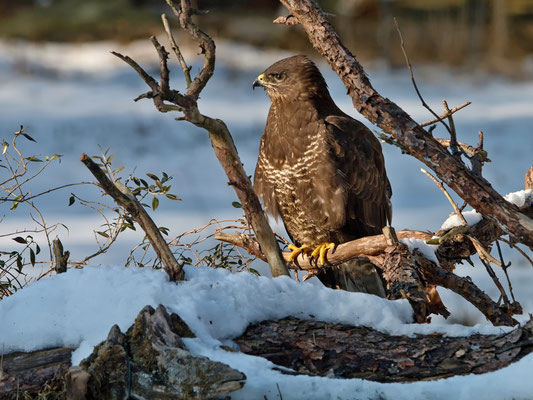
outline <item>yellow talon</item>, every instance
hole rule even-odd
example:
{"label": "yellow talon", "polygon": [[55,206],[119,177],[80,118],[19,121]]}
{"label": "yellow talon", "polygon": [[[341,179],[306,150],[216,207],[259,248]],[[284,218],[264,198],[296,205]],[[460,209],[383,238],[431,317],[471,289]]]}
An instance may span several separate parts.
{"label": "yellow talon", "polygon": [[302,245],[301,247],[298,247],[292,244],[289,244],[288,247],[291,252],[292,252],[289,257],[289,262],[293,262],[302,252],[305,256],[305,254],[309,254],[312,252],[312,248],[306,245]]}
{"label": "yellow talon", "polygon": [[335,248],[335,243],[327,242],[321,244],[312,251],[311,257],[316,260],[318,260],[318,266],[322,266],[326,265],[326,254],[328,250],[336,249]]}

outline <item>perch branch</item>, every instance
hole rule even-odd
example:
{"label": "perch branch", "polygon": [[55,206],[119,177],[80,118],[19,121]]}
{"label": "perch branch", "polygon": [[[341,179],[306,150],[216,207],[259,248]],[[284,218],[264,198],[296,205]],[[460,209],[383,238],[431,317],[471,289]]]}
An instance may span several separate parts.
{"label": "perch branch", "polygon": [[298,20],[306,32],[311,43],[343,81],[356,109],[390,136],[393,141],[405,152],[415,157],[433,170],[440,179],[479,212],[486,216],[497,220],[513,238],[533,249],[533,219],[524,214],[514,205],[508,202],[485,180],[479,177],[460,160],[454,157],[403,110],[396,104],[380,95],[372,86],[362,67],[353,55],[342,43],[316,2],[309,0],[280,0]]}
{"label": "perch branch", "polygon": [[118,205],[124,208],[141,227],[145,232],[157,255],[162,261],[165,270],[172,281],[184,280],[183,266],[178,263],[168,246],[157,226],[150,217],[142,205],[138,202],[133,194],[123,185],[119,186],[111,181],[94,161],[86,154],[82,154],[81,160],[98,181],[105,192],[113,198]]}

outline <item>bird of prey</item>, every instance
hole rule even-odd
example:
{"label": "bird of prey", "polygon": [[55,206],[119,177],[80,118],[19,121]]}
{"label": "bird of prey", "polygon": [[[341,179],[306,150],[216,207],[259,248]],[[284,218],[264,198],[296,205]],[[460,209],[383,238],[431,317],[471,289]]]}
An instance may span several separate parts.
{"label": "bird of prey", "polygon": [[[263,87],[270,98],[271,104],[264,133],[261,139],[259,155],[254,178],[254,187],[258,196],[262,199],[267,212],[277,218],[281,217],[287,232],[294,244],[288,247],[292,250],[290,261],[295,260],[300,253],[311,255],[318,265],[327,265],[327,250],[332,251],[337,244],[370,235],[380,234],[383,227],[391,220],[391,188],[387,177],[380,143],[369,129],[340,110],[331,98],[326,82],[315,64],[306,56],[298,55],[278,61],[266,69],[253,83],[253,87]],[[367,259],[354,259],[335,267],[321,268],[318,277],[326,286],[376,294],[383,297],[385,293],[380,275]]]}

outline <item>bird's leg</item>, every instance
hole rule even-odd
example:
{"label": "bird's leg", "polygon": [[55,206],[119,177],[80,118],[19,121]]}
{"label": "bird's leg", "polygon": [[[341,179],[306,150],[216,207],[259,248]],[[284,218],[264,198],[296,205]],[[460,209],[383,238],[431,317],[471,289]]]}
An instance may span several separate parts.
{"label": "bird's leg", "polygon": [[331,242],[324,242],[318,246],[312,251],[311,255],[311,259],[313,259],[317,260],[318,266],[322,266],[326,265],[326,254],[328,250],[334,250],[336,246],[336,244]]}
{"label": "bird's leg", "polygon": [[292,244],[287,245],[290,251],[291,249],[291,253],[289,257],[289,262],[293,262],[302,252],[304,255],[308,255],[313,252],[313,248],[305,244],[300,247],[298,247]]}

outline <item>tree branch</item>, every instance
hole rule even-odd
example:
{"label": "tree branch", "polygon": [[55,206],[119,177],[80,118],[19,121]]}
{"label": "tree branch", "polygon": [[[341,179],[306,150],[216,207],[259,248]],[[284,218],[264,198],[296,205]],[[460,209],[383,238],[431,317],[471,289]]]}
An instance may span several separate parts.
{"label": "tree branch", "polygon": [[113,198],[117,204],[125,209],[135,220],[139,224],[146,234],[156,253],[163,263],[164,268],[168,275],[171,281],[178,281],[184,279],[183,266],[177,262],[161,233],[142,205],[138,202],[133,194],[124,186],[119,187],[109,179],[96,163],[86,154],[82,154],[81,160],[99,182],[105,192]]}
{"label": "tree branch", "polygon": [[372,86],[362,67],[351,52],[345,47],[318,5],[313,0],[280,0],[298,20],[305,30],[311,43],[319,53],[339,76],[344,83],[356,109],[370,121],[390,135],[391,139],[405,152],[415,157],[432,169],[440,179],[479,212],[498,221],[516,240],[525,244],[533,250],[533,220],[518,210],[516,206],[504,200],[502,196],[494,190],[488,182],[468,169],[463,162],[454,157],[403,110],[396,104],[380,95]]}
{"label": "tree branch", "polygon": [[[202,69],[190,84],[187,91],[184,95],[175,90],[170,89],[168,79],[167,52],[153,36],[151,39],[159,54],[161,80],[160,84],[146,73],[136,62],[128,57],[117,53],[113,53],[134,68],[152,90],[138,98],[151,98],[159,112],[180,111],[185,115],[178,119],[188,121],[208,132],[215,153],[235,191],[242,205],[245,216],[252,227],[263,252],[270,266],[273,276],[285,275],[289,274],[276,240],[251,184],[250,180],[244,169],[227,126],[222,120],[211,118],[200,113],[197,103],[200,94],[214,72],[215,62],[215,45],[212,39],[198,28],[192,21],[191,16],[196,13],[191,7],[189,0],[180,0],[178,4],[172,0],[166,0],[183,29],[198,43],[204,54],[204,64]],[[184,62],[179,61],[187,77],[189,69]],[[170,29],[167,24],[165,28],[172,44],[173,40],[169,33]]]}

